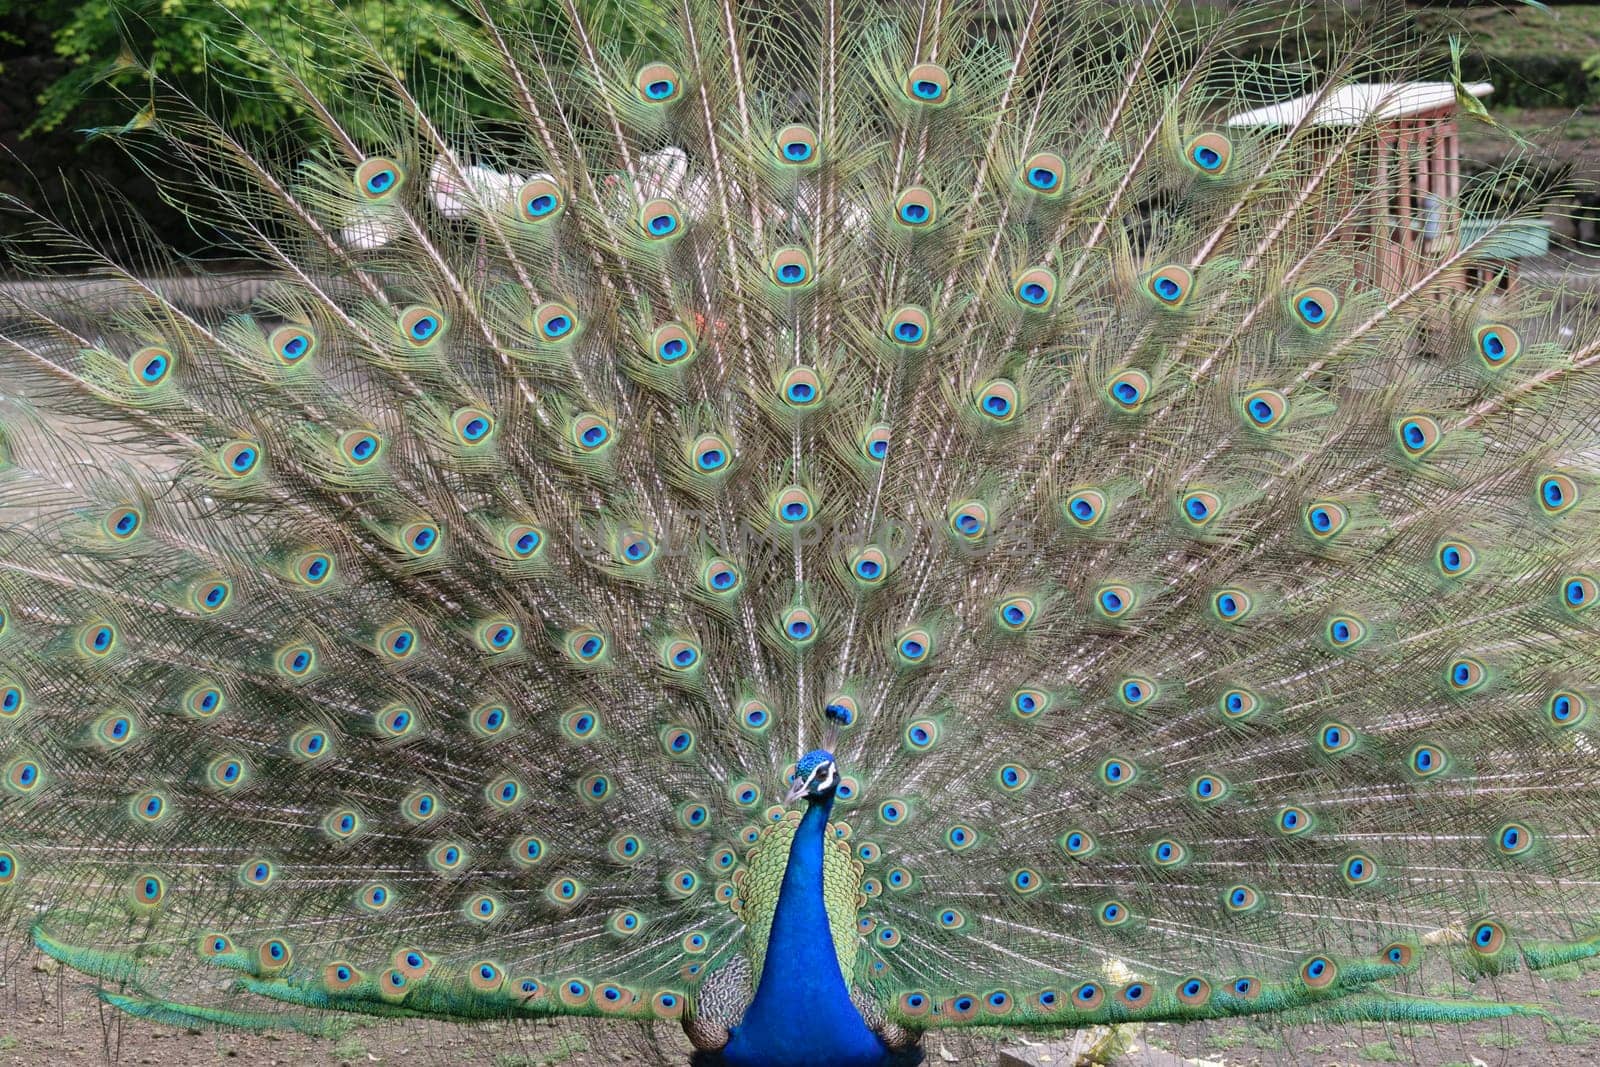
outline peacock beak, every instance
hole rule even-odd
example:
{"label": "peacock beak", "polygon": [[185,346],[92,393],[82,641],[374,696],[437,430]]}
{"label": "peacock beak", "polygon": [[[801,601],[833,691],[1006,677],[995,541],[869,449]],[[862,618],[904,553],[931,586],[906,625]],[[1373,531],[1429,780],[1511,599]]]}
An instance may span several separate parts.
{"label": "peacock beak", "polygon": [[809,779],[797,779],[790,784],[790,787],[785,795],[784,806],[791,804],[805,796],[809,783]]}

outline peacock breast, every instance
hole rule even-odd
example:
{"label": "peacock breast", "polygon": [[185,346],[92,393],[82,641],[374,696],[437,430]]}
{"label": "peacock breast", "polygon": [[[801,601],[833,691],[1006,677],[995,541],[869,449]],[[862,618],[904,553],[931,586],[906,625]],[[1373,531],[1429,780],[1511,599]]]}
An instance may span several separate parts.
{"label": "peacock breast", "polygon": [[[789,810],[763,828],[746,854],[744,866],[732,876],[736,894],[730,905],[746,926],[746,949],[754,974],[762,973],[769,937],[792,844],[803,815],[797,810]],[[849,845],[851,829],[845,822],[827,824],[823,854],[823,891],[830,932],[842,975],[853,975],[859,943],[856,926],[858,913],[866,902],[862,889],[864,869]]]}

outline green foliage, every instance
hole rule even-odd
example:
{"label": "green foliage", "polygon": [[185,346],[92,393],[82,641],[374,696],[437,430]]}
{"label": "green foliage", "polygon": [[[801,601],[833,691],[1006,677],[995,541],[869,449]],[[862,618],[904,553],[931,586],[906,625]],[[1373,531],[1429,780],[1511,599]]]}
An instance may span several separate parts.
{"label": "green foliage", "polygon": [[[0,0],[0,18],[28,15],[52,27],[54,51],[71,63],[70,70],[43,91],[29,133],[50,131],[70,124],[121,123],[150,96],[149,79],[157,78],[190,95],[225,101],[230,125],[266,132],[278,131],[304,113],[306,105],[290,81],[280,78],[265,86],[258,80],[261,70],[292,68],[314,94],[337,104],[362,74],[340,37],[305,32],[313,18],[306,3],[271,0],[136,0],[108,3],[91,0],[53,0],[42,7],[17,0]],[[383,57],[400,69],[427,73],[421,81],[428,87],[471,83],[459,43],[469,24],[450,0],[416,0],[403,4],[356,0],[345,7],[352,24],[369,37]]]}

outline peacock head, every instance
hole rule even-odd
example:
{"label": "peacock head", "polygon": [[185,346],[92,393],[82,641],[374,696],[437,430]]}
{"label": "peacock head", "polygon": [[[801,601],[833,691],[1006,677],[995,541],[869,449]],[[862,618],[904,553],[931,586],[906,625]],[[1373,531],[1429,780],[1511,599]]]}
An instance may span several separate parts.
{"label": "peacock head", "polygon": [[802,798],[815,802],[821,802],[832,798],[839,784],[839,776],[832,752],[818,749],[806,753],[798,760],[785,801],[786,805]]}

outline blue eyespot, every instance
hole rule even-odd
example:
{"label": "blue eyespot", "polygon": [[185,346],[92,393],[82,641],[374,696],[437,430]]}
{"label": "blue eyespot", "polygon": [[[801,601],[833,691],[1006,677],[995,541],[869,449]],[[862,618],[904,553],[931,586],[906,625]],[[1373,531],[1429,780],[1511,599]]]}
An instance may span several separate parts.
{"label": "blue eyespot", "polygon": [[1034,167],[1028,171],[1028,183],[1037,189],[1044,190],[1054,189],[1059,180],[1058,175],[1050,169],[1043,167]]}
{"label": "blue eyespot", "polygon": [[1302,297],[1297,306],[1300,313],[1305,320],[1311,323],[1321,322],[1326,315],[1326,311],[1319,301],[1311,297]]}

